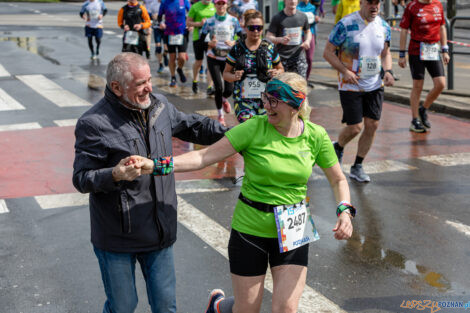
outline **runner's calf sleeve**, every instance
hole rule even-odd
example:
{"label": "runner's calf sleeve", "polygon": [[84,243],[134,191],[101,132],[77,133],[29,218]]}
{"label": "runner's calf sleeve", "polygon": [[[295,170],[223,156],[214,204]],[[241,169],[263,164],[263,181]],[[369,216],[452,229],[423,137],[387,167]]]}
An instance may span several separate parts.
{"label": "runner's calf sleeve", "polygon": [[160,46],[156,46],[155,51],[156,54],[161,54],[162,52],[162,47]]}
{"label": "runner's calf sleeve", "polygon": [[232,296],[233,297],[223,298],[218,304],[217,302],[213,305],[217,306],[214,308],[217,313],[232,313],[232,309],[234,304],[234,297]]}

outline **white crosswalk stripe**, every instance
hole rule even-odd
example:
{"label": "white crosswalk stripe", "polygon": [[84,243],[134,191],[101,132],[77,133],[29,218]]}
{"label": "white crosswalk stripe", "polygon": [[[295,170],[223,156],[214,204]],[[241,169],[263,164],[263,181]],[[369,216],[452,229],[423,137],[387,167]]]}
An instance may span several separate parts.
{"label": "white crosswalk stripe", "polygon": [[6,200],[0,199],[0,214],[7,213],[9,212],[8,208],[5,201]]}
{"label": "white crosswalk stripe", "polygon": [[464,233],[466,236],[470,236],[470,226],[462,224],[458,222],[452,221],[447,220],[446,223],[447,224],[453,227],[460,232]]}
{"label": "white crosswalk stripe", "polygon": [[66,119],[64,120],[54,120],[54,123],[60,127],[75,126],[77,122],[77,119]]}
{"label": "white crosswalk stripe", "polygon": [[432,163],[441,166],[449,166],[466,165],[470,164],[470,153],[452,153],[454,154],[435,155],[420,157],[418,159]]}
{"label": "white crosswalk stripe", "polygon": [[14,124],[4,125],[0,125],[0,131],[6,131],[25,130],[38,129],[42,128],[40,124],[35,122],[31,122],[33,123],[26,123]]}
{"label": "white crosswalk stripe", "polygon": [[[364,171],[368,174],[377,174],[391,172],[417,170],[418,168],[398,161],[392,160],[381,160],[383,161],[368,162],[363,164]],[[342,166],[344,171],[347,173],[349,173],[352,164],[343,164]]]}
{"label": "white crosswalk stripe", "polygon": [[11,76],[9,72],[0,64],[0,77],[7,77]]}
{"label": "white crosswalk stripe", "polygon": [[73,93],[68,91],[61,87],[51,80],[42,75],[20,75],[16,77],[33,90],[53,103],[60,107],[90,106],[92,104],[77,96]]}
{"label": "white crosswalk stripe", "polygon": [[22,110],[26,109],[18,102],[8,94],[1,88],[0,89],[0,111]]}

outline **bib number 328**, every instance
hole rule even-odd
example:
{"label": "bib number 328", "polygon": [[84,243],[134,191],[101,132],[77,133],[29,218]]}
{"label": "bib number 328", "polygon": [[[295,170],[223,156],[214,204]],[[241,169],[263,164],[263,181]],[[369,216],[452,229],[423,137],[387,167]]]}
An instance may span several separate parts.
{"label": "bib number 328", "polygon": [[279,247],[281,253],[293,250],[304,245],[317,240],[320,238],[309,210],[308,202],[303,201],[299,204],[288,206],[278,206],[274,208],[274,213],[277,227]]}

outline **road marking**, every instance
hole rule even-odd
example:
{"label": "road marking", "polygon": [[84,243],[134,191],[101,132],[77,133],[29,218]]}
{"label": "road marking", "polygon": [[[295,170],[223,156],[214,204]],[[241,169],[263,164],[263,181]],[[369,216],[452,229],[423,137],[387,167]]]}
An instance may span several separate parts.
{"label": "road marking", "polygon": [[9,212],[8,208],[5,201],[6,200],[0,199],[0,214],[7,213]]}
{"label": "road marking", "polygon": [[446,220],[446,224],[447,224],[453,227],[457,230],[463,233],[467,236],[470,236],[470,226],[456,222],[452,221]]}
{"label": "road marking", "polygon": [[11,76],[9,72],[0,64],[0,77],[7,77]]}
{"label": "road marking", "polygon": [[443,166],[449,166],[466,165],[470,164],[470,153],[452,153],[454,154],[435,155],[419,157],[418,159],[438,165]]}
{"label": "road marking", "polygon": [[[229,231],[180,197],[178,197],[178,221],[188,229],[209,245],[228,260],[228,254],[227,249],[229,237]],[[307,285],[306,285],[302,296],[300,300],[298,311],[303,313],[312,312],[345,312],[334,303]],[[273,293],[273,283],[270,271],[268,271],[265,280],[265,288]]]}
{"label": "road marking", "polygon": [[66,119],[64,120],[54,120],[54,123],[60,127],[75,126],[77,122],[77,119]]}
{"label": "road marking", "polygon": [[67,194],[62,194],[48,195],[38,196],[34,197],[40,207],[44,210],[62,208],[66,207],[81,206],[89,205],[89,194],[73,193],[69,193]]}
{"label": "road marking", "polygon": [[88,102],[75,95],[75,94],[64,89],[51,80],[42,75],[20,75],[16,77],[21,81],[39,94],[55,104],[60,107],[90,106],[92,104]]}
{"label": "road marking", "polygon": [[[363,164],[364,171],[368,174],[378,174],[387,172],[408,171],[413,170],[417,170],[418,168],[398,161],[392,160],[381,160],[383,161],[368,162]],[[344,164],[342,165],[344,172],[349,173],[352,164]]]}
{"label": "road marking", "polygon": [[0,125],[0,131],[6,131],[23,130],[38,129],[42,128],[40,124],[35,122],[31,123],[26,123],[16,124],[4,125]]}
{"label": "road marking", "polygon": [[223,188],[187,188],[177,189],[177,194],[200,193],[208,193],[221,192],[230,191],[231,189],[221,187]]}
{"label": "road marking", "polygon": [[115,35],[116,33],[114,31],[104,30],[106,31],[102,31],[106,34],[111,35]]}
{"label": "road marking", "polygon": [[0,111],[22,110],[26,109],[22,106],[22,105],[9,95],[1,88],[0,89]]}

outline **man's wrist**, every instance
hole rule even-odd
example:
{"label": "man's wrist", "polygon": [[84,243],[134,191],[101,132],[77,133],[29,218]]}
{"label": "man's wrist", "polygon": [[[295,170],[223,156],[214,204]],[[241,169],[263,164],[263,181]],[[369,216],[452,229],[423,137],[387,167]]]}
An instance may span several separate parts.
{"label": "man's wrist", "polygon": [[399,50],[399,58],[405,58],[406,56],[406,50]]}
{"label": "man's wrist", "polygon": [[448,45],[444,45],[440,47],[442,48],[441,49],[442,53],[449,53],[449,47]]}

